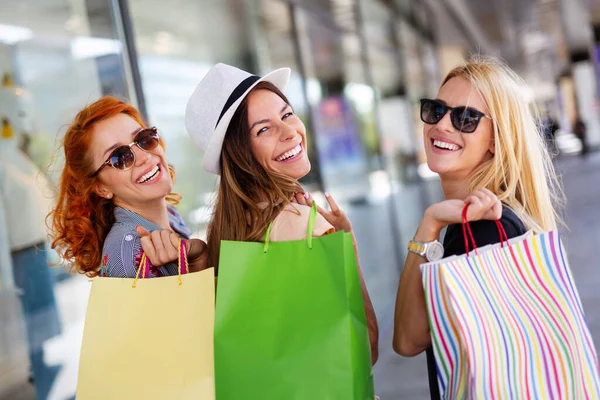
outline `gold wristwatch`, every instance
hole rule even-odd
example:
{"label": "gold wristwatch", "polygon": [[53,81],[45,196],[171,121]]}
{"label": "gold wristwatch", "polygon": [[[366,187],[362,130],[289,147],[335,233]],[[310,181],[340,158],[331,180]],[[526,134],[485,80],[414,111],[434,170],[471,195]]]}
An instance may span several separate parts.
{"label": "gold wristwatch", "polygon": [[427,259],[427,261],[432,262],[437,261],[443,258],[444,252],[443,246],[440,242],[436,240],[428,242],[420,242],[413,240],[409,241],[408,249],[409,251],[419,255]]}

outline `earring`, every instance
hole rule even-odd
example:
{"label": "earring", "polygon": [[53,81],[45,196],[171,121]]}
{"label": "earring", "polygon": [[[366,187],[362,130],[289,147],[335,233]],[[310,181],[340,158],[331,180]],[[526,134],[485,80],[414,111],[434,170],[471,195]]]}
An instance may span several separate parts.
{"label": "earring", "polygon": [[113,195],[114,194],[108,194],[106,198],[108,199],[112,199]]}

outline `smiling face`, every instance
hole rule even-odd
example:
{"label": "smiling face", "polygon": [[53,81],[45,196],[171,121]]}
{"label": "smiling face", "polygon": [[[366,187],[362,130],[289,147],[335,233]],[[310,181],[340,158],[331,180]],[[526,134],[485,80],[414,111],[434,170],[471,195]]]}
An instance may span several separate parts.
{"label": "smiling face", "polygon": [[305,125],[294,113],[290,105],[274,92],[264,89],[259,89],[251,92],[248,96],[248,124],[250,132],[250,138],[251,150],[254,157],[266,170],[275,171],[294,179],[300,179],[310,171],[311,166],[307,154]]}
{"label": "smiling face", "polygon": [[[483,162],[493,157],[494,149],[494,139],[492,120],[488,118],[481,118],[476,130],[472,133],[462,133],[453,126],[450,119],[450,111],[436,124],[425,124],[423,135],[428,167],[433,171],[439,174],[442,179],[447,178],[467,180],[472,172]],[[455,77],[446,82],[439,90],[436,100],[440,101],[451,107],[467,106],[489,115],[489,111],[484,101],[468,80],[459,77]]]}
{"label": "smiling face", "polygon": [[[108,166],[104,167],[98,175],[98,184],[94,190],[98,195],[107,198],[112,198],[115,205],[122,206],[134,211],[148,202],[163,200],[172,191],[173,183],[169,171],[163,148],[159,144],[154,150],[144,151],[134,144],[131,148],[135,156],[135,161],[129,170],[121,170]],[[92,169],[96,170],[110,157],[115,148],[128,145],[135,140],[137,133],[143,129],[134,119],[125,114],[118,114],[95,124],[92,130],[92,138],[89,151],[92,162]]]}

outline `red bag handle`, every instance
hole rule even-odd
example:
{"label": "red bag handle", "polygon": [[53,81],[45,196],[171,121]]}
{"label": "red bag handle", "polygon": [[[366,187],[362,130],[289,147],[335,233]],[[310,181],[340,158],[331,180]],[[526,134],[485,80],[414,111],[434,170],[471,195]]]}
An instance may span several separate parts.
{"label": "red bag handle", "polygon": [[[471,240],[471,244],[477,255],[477,249],[476,244],[469,222],[467,218],[467,214],[468,208],[470,204],[467,204],[464,208],[462,214],[462,220],[463,236],[467,255],[469,252],[469,237]],[[502,224],[499,220],[494,220],[497,227],[500,239],[501,247],[504,247],[504,243],[508,244],[508,237]]]}

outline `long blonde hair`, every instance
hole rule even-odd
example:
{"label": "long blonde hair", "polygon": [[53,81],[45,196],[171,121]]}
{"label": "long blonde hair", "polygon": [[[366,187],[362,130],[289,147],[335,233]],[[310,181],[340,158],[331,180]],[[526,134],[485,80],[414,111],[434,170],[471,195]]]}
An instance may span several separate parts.
{"label": "long blonde hair", "polygon": [[535,106],[528,104],[522,89],[527,86],[523,79],[501,61],[491,57],[473,56],[465,63],[452,69],[443,80],[441,87],[452,78],[459,77],[468,80],[487,105],[493,124],[495,151],[494,157],[481,164],[472,174],[469,180],[469,190],[473,191],[479,188],[487,188],[496,194],[502,202],[512,208],[528,229],[538,232],[556,229],[560,218],[555,208],[563,204],[564,195],[540,131]]}

